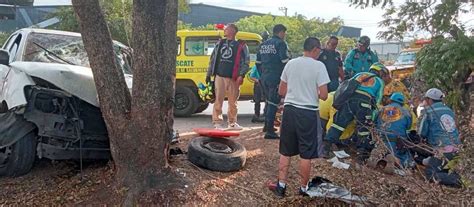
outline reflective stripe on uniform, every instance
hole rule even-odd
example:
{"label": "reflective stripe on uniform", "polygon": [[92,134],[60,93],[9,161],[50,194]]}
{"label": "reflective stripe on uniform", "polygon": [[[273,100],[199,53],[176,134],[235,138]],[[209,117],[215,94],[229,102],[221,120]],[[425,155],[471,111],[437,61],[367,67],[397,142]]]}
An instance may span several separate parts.
{"label": "reflective stripe on uniform", "polygon": [[355,92],[369,97],[370,98],[372,98],[372,96],[368,93],[364,91],[360,90],[356,90]]}
{"label": "reflective stripe on uniform", "polygon": [[361,103],[361,106],[366,108],[371,109],[371,105],[366,103]]}
{"label": "reflective stripe on uniform", "polygon": [[346,129],[333,123],[332,125],[331,123],[331,127],[333,127],[338,130],[342,132]]}
{"label": "reflective stripe on uniform", "polygon": [[263,62],[259,61],[255,61],[256,64],[261,64]]}
{"label": "reflective stripe on uniform", "polygon": [[278,104],[271,102],[267,100],[267,102],[269,105],[273,105],[274,106],[279,107],[279,102]]}
{"label": "reflective stripe on uniform", "polygon": [[358,132],[358,135],[362,136],[366,136],[370,135],[370,132],[366,131],[367,132]]}

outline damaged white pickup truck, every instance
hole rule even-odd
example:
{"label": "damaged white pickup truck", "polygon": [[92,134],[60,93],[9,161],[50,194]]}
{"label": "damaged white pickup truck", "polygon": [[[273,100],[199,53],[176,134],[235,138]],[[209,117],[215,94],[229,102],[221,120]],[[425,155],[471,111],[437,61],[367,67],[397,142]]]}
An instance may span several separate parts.
{"label": "damaged white pickup truck", "polygon": [[[80,34],[60,31],[36,29],[22,29],[15,32],[5,43],[0,51],[0,176],[17,176],[25,174],[30,171],[37,156],[54,160],[75,159],[106,159],[110,158],[109,145],[106,127],[100,111],[95,84]],[[130,49],[118,42],[114,42],[114,47],[117,63],[122,68],[128,87],[132,88],[132,76],[130,64]]]}

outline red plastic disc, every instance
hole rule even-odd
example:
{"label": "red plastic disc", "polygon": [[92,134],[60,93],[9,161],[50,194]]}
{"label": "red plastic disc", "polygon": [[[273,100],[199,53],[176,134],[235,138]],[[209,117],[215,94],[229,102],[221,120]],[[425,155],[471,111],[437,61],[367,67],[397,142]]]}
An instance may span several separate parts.
{"label": "red plastic disc", "polygon": [[195,128],[192,130],[201,136],[204,136],[216,138],[223,138],[239,136],[240,134],[239,132],[231,131],[226,131],[217,129],[209,128]]}

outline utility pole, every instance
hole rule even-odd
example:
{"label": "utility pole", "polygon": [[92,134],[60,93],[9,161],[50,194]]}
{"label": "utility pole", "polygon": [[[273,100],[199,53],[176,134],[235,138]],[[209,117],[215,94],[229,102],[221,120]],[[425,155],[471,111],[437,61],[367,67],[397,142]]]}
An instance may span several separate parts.
{"label": "utility pole", "polygon": [[283,12],[285,15],[286,18],[287,16],[288,8],[286,7],[279,7],[279,10]]}

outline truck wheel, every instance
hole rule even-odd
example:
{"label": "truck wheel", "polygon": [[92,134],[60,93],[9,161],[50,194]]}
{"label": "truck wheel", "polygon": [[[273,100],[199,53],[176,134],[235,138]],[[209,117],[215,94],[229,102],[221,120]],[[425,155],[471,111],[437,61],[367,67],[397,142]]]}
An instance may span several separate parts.
{"label": "truck wheel", "polygon": [[196,93],[189,87],[179,86],[177,86],[175,92],[175,106],[174,115],[178,117],[187,117],[192,115],[196,110],[199,107],[200,103]]}
{"label": "truck wheel", "polygon": [[195,113],[200,113],[204,111],[209,107],[209,103],[201,103],[201,105],[196,109]]}
{"label": "truck wheel", "polygon": [[228,139],[221,138],[198,137],[193,139],[190,143],[188,147],[188,157],[189,161],[196,165],[210,170],[224,172],[238,171],[240,169],[245,165],[247,152],[244,146]]}
{"label": "truck wheel", "polygon": [[33,166],[35,160],[36,152],[36,136],[34,132],[30,132],[20,139],[17,142],[10,146],[0,149],[0,176],[4,176],[15,177],[23,175],[29,172]]}

